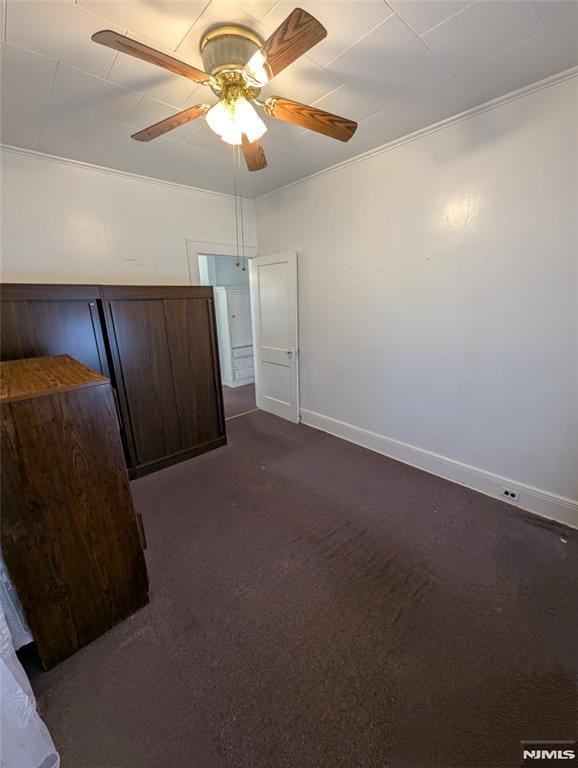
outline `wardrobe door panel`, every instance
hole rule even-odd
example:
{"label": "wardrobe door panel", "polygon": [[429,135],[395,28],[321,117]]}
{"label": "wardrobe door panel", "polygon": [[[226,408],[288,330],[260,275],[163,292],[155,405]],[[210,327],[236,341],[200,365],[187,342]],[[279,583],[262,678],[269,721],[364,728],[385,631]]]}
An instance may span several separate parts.
{"label": "wardrobe door panel", "polygon": [[217,439],[224,434],[224,426],[218,372],[217,351],[215,339],[212,301],[204,297],[187,299],[165,299],[164,304],[166,326],[172,366],[176,402],[181,430],[182,448],[185,449]]}
{"label": "wardrobe door panel", "polygon": [[50,355],[67,354],[94,370],[106,376],[109,372],[98,310],[99,288],[94,286],[20,285],[6,284],[2,286],[1,319],[1,356],[3,360],[19,359]]}
{"label": "wardrobe door panel", "polygon": [[122,381],[123,395],[121,402],[131,426],[135,465],[143,465],[179,452],[182,446],[175,400],[175,393],[162,299],[115,299],[108,302],[109,326],[112,331],[117,379]]}

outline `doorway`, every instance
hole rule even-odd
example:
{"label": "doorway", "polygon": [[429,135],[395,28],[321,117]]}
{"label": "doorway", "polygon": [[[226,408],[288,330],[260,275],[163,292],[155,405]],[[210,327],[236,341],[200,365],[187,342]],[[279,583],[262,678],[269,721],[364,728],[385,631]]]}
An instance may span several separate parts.
{"label": "doorway", "polygon": [[226,421],[261,409],[289,421],[300,422],[299,387],[298,272],[298,257],[295,251],[258,256],[256,246],[245,247],[246,259],[239,259],[236,246],[232,244],[205,243],[186,240],[190,284],[212,285],[214,289],[216,317]]}
{"label": "doorway", "polygon": [[219,346],[219,350],[225,419],[229,420],[256,411],[253,338],[252,331],[248,260],[224,254],[210,253],[198,253],[198,262],[200,281],[204,284],[213,286],[214,290],[216,323]]}

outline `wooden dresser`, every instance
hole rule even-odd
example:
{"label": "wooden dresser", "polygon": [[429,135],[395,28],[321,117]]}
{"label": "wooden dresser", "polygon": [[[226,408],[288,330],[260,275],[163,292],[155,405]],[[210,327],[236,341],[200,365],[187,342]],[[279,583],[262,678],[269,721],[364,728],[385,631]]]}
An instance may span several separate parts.
{"label": "wooden dresser", "polygon": [[109,380],[66,355],[16,360],[0,363],[0,406],[2,450],[2,514],[1,541],[4,558],[24,609],[43,664],[47,668],[64,659],[148,603],[148,578],[122,450],[115,404]]}

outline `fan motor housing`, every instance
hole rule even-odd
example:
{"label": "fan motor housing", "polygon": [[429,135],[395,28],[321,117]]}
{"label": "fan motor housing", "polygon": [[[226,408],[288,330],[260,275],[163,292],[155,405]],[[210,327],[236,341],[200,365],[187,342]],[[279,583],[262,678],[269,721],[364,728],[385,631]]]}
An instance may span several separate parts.
{"label": "fan motor housing", "polygon": [[241,70],[253,55],[263,44],[263,40],[254,31],[239,25],[226,24],[209,28],[203,35],[200,42],[200,49],[204,70],[214,77],[226,70]]}

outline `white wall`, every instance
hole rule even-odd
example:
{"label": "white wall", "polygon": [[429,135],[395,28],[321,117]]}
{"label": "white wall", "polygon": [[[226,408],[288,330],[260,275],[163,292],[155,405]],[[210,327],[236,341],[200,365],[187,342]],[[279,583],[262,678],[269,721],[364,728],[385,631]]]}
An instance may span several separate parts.
{"label": "white wall", "polygon": [[498,496],[504,476],[514,481],[524,507],[571,522],[578,523],[578,509],[570,500],[578,498],[577,335],[577,148],[576,79],[569,80],[534,92],[349,165],[257,200],[258,245],[261,254],[296,248],[299,254],[301,402],[304,421]]}
{"label": "white wall", "polygon": [[[186,284],[190,282],[185,239],[208,243],[235,244],[234,198],[73,163],[0,148],[2,178],[1,279],[8,282],[127,283]],[[249,200],[243,206],[245,214],[245,237],[248,244],[255,244],[254,204]],[[198,283],[197,260],[192,258],[190,267],[192,282]]]}

